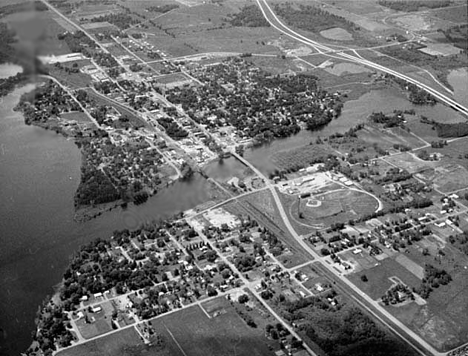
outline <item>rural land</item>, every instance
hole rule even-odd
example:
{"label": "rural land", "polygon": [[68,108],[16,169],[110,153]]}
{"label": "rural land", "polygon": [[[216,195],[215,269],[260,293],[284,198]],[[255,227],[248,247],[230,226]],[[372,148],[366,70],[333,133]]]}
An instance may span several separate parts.
{"label": "rural land", "polygon": [[[232,355],[357,356],[464,355],[468,354],[468,105],[464,99],[468,88],[468,12],[465,0],[379,0],[357,1],[323,0],[3,0],[0,7],[0,64],[14,64],[23,67],[16,75],[0,79],[0,97],[27,83],[34,87],[22,96],[15,110],[23,113],[25,124],[51,130],[72,140],[81,153],[81,178],[74,197],[75,220],[82,223],[113,210],[143,204],[171,185],[201,175],[208,183],[208,201],[168,219],[144,222],[134,229],[117,230],[83,246],[73,254],[54,295],[40,306],[31,345],[23,354],[30,356],[172,355],[181,356]],[[348,104],[374,93],[394,93],[402,104],[357,108],[354,122],[343,113]],[[233,160],[241,169],[225,178],[210,175],[210,166]],[[256,164],[249,153],[267,146],[275,147],[266,158],[275,168],[267,171]],[[326,131],[338,122],[340,130]]]}

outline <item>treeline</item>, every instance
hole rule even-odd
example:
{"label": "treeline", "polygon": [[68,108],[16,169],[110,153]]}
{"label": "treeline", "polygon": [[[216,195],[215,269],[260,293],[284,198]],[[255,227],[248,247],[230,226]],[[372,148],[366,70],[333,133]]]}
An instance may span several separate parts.
{"label": "treeline", "polygon": [[241,27],[269,27],[270,25],[268,21],[264,17],[260,9],[257,5],[249,5],[243,7],[240,12],[233,15],[231,15],[229,22],[232,26]]}
{"label": "treeline", "polygon": [[392,116],[388,116],[382,113],[383,112],[380,112],[376,113],[372,113],[369,118],[372,122],[382,124],[384,125],[384,128],[398,127],[404,124],[405,119],[402,113],[401,112],[397,112]]}
{"label": "treeline", "polygon": [[449,6],[453,2],[450,0],[430,0],[432,1],[424,0],[379,0],[378,3],[380,5],[397,11],[410,12],[418,11],[421,7],[433,9],[445,7]]}
{"label": "treeline", "polygon": [[[396,83],[403,89],[409,92],[409,99],[413,104],[420,105],[436,105],[436,98],[426,91],[411,83],[403,79],[395,77],[387,74],[386,76],[391,79]],[[410,62],[412,60],[407,60]]]}
{"label": "treeline", "polygon": [[314,32],[317,32],[335,27],[343,27],[351,31],[361,30],[359,26],[343,17],[332,14],[318,7],[307,5],[299,5],[298,8],[294,7],[289,3],[281,5],[275,5],[275,11],[279,17],[285,19],[287,24],[303,30]]}
{"label": "treeline", "polygon": [[465,51],[468,51],[468,44],[467,40],[468,32],[468,24],[464,24],[462,25],[454,26],[445,30],[441,29],[437,30],[443,33],[447,39],[449,41],[455,46]]}
{"label": "treeline", "polygon": [[122,30],[123,30],[127,29],[133,25],[135,25],[140,23],[142,22],[137,19],[135,19],[131,16],[127,14],[121,13],[117,13],[119,14],[109,14],[97,17],[92,18],[90,22],[108,22],[118,27]]}
{"label": "treeline", "polygon": [[441,137],[445,138],[452,137],[463,137],[468,135],[468,122],[461,122],[457,123],[436,123],[435,126],[438,136]]}
{"label": "treeline", "polygon": [[441,285],[446,285],[452,281],[451,275],[444,270],[440,269],[426,263],[424,273],[424,277],[421,284],[419,288],[414,288],[413,291],[425,299],[429,298],[432,291],[437,288]]}
{"label": "treeline", "polygon": [[145,9],[151,12],[161,13],[165,13],[180,7],[176,4],[165,4],[167,5],[152,6]]}
{"label": "treeline", "polygon": [[48,8],[45,4],[40,1],[35,1],[31,2],[27,1],[29,2],[15,3],[17,4],[11,4],[0,7],[0,18],[12,14],[20,12],[37,11],[46,11],[49,9]]}
{"label": "treeline", "polygon": [[168,135],[172,138],[179,140],[187,137],[188,136],[188,132],[177,124],[172,118],[167,117],[163,117],[158,119],[159,124],[164,127],[165,130]]}

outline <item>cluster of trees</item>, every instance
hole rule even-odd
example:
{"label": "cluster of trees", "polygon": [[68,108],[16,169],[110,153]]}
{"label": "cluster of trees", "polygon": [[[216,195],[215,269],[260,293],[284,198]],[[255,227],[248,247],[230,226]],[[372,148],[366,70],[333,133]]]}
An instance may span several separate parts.
{"label": "cluster of trees", "polygon": [[92,56],[98,65],[106,67],[113,67],[118,66],[118,62],[116,60],[110,53],[100,52],[94,52]]}
{"label": "cluster of trees", "polygon": [[[453,245],[454,245],[462,252],[466,255],[468,256],[468,233],[464,231],[464,233],[459,235],[455,237],[451,235],[449,238],[449,242]],[[468,196],[464,198],[466,199]]]}
{"label": "cluster of trees", "polygon": [[123,30],[127,29],[133,25],[135,25],[141,23],[138,19],[135,19],[131,16],[127,14],[121,13],[110,13],[112,14],[108,14],[101,16],[92,18],[90,22],[108,22],[118,27],[122,30]]}
{"label": "cluster of trees", "polygon": [[458,123],[436,123],[435,126],[438,136],[441,137],[445,138],[452,137],[463,137],[468,135],[468,123],[466,122],[460,122]]}
{"label": "cluster of trees", "polygon": [[159,13],[164,13],[168,12],[177,8],[179,8],[179,5],[175,4],[164,4],[166,5],[152,6],[146,8],[147,11]]}
{"label": "cluster of trees", "polygon": [[[168,100],[182,106],[196,122],[214,128],[223,126],[226,122],[237,129],[239,134],[254,139],[254,143],[260,144],[276,138],[287,137],[300,131],[299,121],[306,123],[307,129],[312,130],[318,129],[328,123],[341,112],[342,103],[338,98],[330,97],[328,93],[317,88],[317,78],[313,76],[301,75],[286,77],[272,76],[239,58],[232,58],[219,65],[208,68],[198,77],[208,84],[197,88],[179,88],[170,90],[167,94]],[[227,89],[223,81],[229,83],[230,88]],[[201,115],[200,112],[209,112]],[[212,120],[213,115],[217,118]]]}
{"label": "cluster of trees", "polygon": [[449,41],[455,46],[465,51],[465,54],[468,50],[468,45],[466,40],[468,33],[468,24],[462,24],[464,25],[459,25],[451,27],[450,28],[445,30],[441,29],[437,30],[441,32],[442,32]]}
{"label": "cluster of trees", "polygon": [[80,52],[87,56],[91,56],[88,48],[93,49],[97,47],[96,43],[90,38],[82,31],[77,31],[73,33],[67,31],[67,32],[56,35],[59,40],[64,40],[71,51],[72,52]]}
{"label": "cluster of trees", "polygon": [[403,125],[405,120],[403,113],[399,112],[395,112],[393,116],[388,116],[382,113],[383,112],[378,112],[376,113],[372,113],[369,118],[372,122],[382,124],[384,125],[384,128],[399,127]]}
{"label": "cluster of trees", "polygon": [[287,24],[306,31],[317,32],[335,27],[341,27],[353,31],[361,30],[359,26],[343,17],[335,15],[319,7],[301,4],[297,7],[291,5],[291,3],[287,3],[275,6],[275,11],[278,16],[286,20]]}
{"label": "cluster of trees", "polygon": [[379,0],[378,3],[380,5],[389,8],[393,10],[405,12],[413,12],[418,10],[423,7],[433,9],[445,7],[449,6],[452,2],[452,0],[433,0],[429,1],[423,0]]}
{"label": "cluster of trees", "polygon": [[385,176],[379,179],[379,183],[383,184],[391,182],[395,183],[410,179],[413,175],[406,170],[397,168],[391,168],[387,171]]}
{"label": "cluster of trees", "polygon": [[55,345],[57,342],[59,346],[64,347],[70,346],[74,338],[69,329],[71,326],[67,314],[63,312],[62,308],[52,303],[54,302],[50,302],[44,306],[38,315],[36,322],[38,331],[32,338],[39,343],[39,348],[43,353],[45,355],[51,355],[56,349]]}
{"label": "cluster of trees", "polygon": [[270,25],[268,21],[264,17],[260,9],[257,5],[247,5],[242,8],[241,11],[235,14],[231,15],[229,22],[232,26],[241,27],[269,27]]}
{"label": "cluster of trees", "polygon": [[328,313],[318,321],[314,323],[311,322],[301,325],[301,328],[309,339],[316,343],[326,354],[337,356],[390,356],[413,355],[413,352],[404,344],[394,339],[390,336],[384,333],[375,323],[372,319],[355,307],[351,307],[332,314]]}
{"label": "cluster of trees", "polygon": [[451,275],[444,270],[443,269],[439,269],[429,264],[425,264],[424,277],[421,284],[418,288],[413,288],[413,291],[425,299],[429,298],[432,291],[437,288],[441,285],[447,285],[452,279]]}
{"label": "cluster of trees", "polygon": [[412,292],[409,287],[400,283],[398,283],[398,284],[392,287],[386,292],[384,296],[382,296],[382,301],[385,305],[401,303],[409,298],[414,301],[414,296]]}
{"label": "cluster of trees", "polygon": [[81,168],[81,177],[79,186],[75,195],[75,206],[78,207],[89,205],[108,203],[115,201],[121,198],[121,194],[114,186],[108,177],[100,170],[95,168],[93,164],[85,163]]}
{"label": "cluster of trees", "polygon": [[164,127],[165,130],[168,135],[172,138],[178,140],[186,138],[188,136],[188,132],[176,123],[172,118],[168,117],[163,117],[158,119],[159,124]]}
{"label": "cluster of trees", "polygon": [[431,154],[426,151],[426,150],[422,150],[417,153],[417,157],[423,160],[428,161],[437,161],[438,159],[437,154]]}

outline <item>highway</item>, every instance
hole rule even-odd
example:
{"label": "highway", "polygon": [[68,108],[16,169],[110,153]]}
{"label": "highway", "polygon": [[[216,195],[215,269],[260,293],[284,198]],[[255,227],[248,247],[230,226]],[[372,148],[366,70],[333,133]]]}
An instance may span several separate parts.
{"label": "highway", "polygon": [[286,26],[281,21],[276,15],[268,4],[266,0],[255,0],[260,8],[262,13],[271,26],[284,34],[297,41],[312,47],[318,52],[332,58],[351,61],[380,71],[389,74],[413,84],[429,93],[441,102],[446,104],[468,117],[468,109],[457,102],[453,99],[425,84],[408,76],[386,67],[365,59],[358,55],[354,55],[343,53],[344,49],[336,50],[312,40],[300,34]]}
{"label": "highway", "polygon": [[[232,155],[242,162],[254,171],[259,177],[263,178],[267,186],[271,192],[279,211],[281,218],[289,232],[301,246],[307,252],[320,264],[322,270],[334,279],[340,282],[343,288],[352,291],[351,297],[355,300],[370,313],[378,319],[395,334],[398,336],[414,349],[422,355],[432,355],[441,356],[446,354],[439,352],[423,339],[383,308],[379,304],[358,288],[330,264],[326,260],[326,259],[318,254],[299,236],[293,227],[285,211],[275,187],[269,181],[256,167],[233,151]],[[421,346],[425,351],[421,351]]]}

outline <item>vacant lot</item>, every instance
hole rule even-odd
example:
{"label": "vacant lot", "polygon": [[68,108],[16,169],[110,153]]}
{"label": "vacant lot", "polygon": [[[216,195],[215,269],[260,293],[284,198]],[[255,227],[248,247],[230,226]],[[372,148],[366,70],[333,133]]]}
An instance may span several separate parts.
{"label": "vacant lot", "polygon": [[208,318],[199,306],[191,307],[170,315],[154,320],[152,324],[158,335],[162,335],[166,343],[165,345],[170,354],[174,356],[238,355],[273,355],[266,345],[263,330],[249,327],[237,314],[232,306],[224,298],[220,298],[220,303],[225,303],[223,307],[224,312],[215,317]]}

